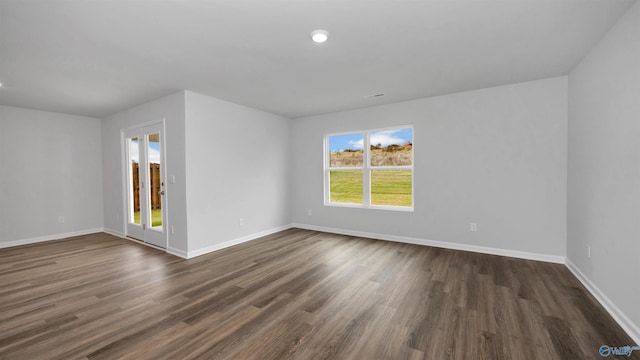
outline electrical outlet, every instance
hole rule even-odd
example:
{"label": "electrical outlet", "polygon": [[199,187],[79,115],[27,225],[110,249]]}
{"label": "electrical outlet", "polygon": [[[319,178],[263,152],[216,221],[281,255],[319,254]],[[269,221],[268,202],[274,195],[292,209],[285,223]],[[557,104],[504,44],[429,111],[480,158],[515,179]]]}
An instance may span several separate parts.
{"label": "electrical outlet", "polygon": [[477,223],[470,223],[470,231],[472,232],[476,232],[477,230]]}
{"label": "electrical outlet", "polygon": [[170,232],[171,234],[175,234],[175,231],[174,226],[170,226]]}
{"label": "electrical outlet", "polygon": [[239,226],[243,226],[244,224],[244,220],[245,219],[241,218],[239,220]]}
{"label": "electrical outlet", "polygon": [[591,258],[591,249],[590,245],[587,245],[587,254],[588,258]]}
{"label": "electrical outlet", "polygon": [[308,209],[308,216],[312,216],[313,214],[312,210],[310,209]]}
{"label": "electrical outlet", "polygon": [[65,222],[65,220],[64,216],[59,216],[58,219],[58,223],[61,224]]}

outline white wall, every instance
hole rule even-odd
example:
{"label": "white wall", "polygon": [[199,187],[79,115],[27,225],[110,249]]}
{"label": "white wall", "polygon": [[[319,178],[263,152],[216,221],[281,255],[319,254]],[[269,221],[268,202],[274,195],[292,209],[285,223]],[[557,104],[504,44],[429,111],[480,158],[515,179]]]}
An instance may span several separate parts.
{"label": "white wall", "polygon": [[[0,105],[0,247],[40,240],[56,238],[60,234],[89,231],[102,228],[102,169],[100,123],[98,119],[10,107]],[[64,216],[64,223],[58,223],[58,216]]]}
{"label": "white wall", "polygon": [[122,158],[124,149],[121,143],[121,130],[142,124],[165,120],[166,160],[166,174],[175,176],[176,180],[175,184],[167,184],[166,188],[167,208],[167,226],[174,226],[175,234],[169,234],[168,245],[168,250],[185,254],[187,250],[187,238],[185,155],[185,96],[183,91],[178,93],[149,102],[103,119],[102,124],[102,156],[104,180],[104,225],[106,230],[119,234],[124,234],[124,211]]}
{"label": "white wall", "polygon": [[[291,219],[290,205],[291,171],[291,121],[279,116],[192,92],[186,92],[186,111],[187,207],[189,223],[189,254],[195,254],[217,248],[223,243],[228,243],[244,237],[278,228],[289,224]],[[244,218],[244,226],[239,225],[239,218]]]}
{"label": "white wall", "polygon": [[[640,172],[640,3],[636,3],[571,73],[569,79],[569,124],[568,143],[569,147],[568,188],[568,258],[624,315],[619,317],[636,338],[640,340],[640,281]],[[591,258],[587,257],[587,245],[591,245]]]}
{"label": "white wall", "polygon": [[[298,119],[293,122],[293,217],[294,223],[470,245],[563,257],[566,250],[566,183],[567,77],[554,78],[350,111]],[[414,124],[415,187],[415,212],[407,212],[333,207],[323,206],[323,134],[407,124]],[[478,232],[469,232],[469,222],[478,223]],[[307,216],[307,209],[312,209],[313,216]]]}

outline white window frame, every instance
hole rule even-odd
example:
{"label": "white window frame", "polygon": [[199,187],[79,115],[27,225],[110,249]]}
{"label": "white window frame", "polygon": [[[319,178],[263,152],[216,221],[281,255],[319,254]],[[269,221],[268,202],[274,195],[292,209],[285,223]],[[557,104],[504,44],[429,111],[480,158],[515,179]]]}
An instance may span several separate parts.
{"label": "white window frame", "polygon": [[[413,212],[415,204],[414,158],[415,148],[415,133],[413,125],[401,125],[391,127],[326,134],[324,137],[324,144],[323,148],[324,152],[324,206],[372,209]],[[400,129],[412,128],[412,139],[411,166],[371,166],[371,160],[370,137],[371,133]],[[371,203],[371,171],[376,171],[379,170],[411,170],[411,206],[375,205]],[[333,136],[363,134],[363,167],[350,167],[330,168],[330,157],[329,138]],[[330,171],[334,170],[344,171],[351,170],[362,171],[363,175],[363,204],[335,202],[331,202],[330,197]]]}

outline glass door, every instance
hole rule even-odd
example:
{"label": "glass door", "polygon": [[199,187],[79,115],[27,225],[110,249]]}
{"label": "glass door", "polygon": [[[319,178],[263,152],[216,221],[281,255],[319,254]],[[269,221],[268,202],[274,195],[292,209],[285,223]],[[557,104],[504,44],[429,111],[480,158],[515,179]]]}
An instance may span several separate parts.
{"label": "glass door", "polygon": [[164,224],[166,216],[165,195],[165,179],[163,139],[163,124],[157,124],[123,131],[125,150],[125,166],[127,171],[125,184],[127,192],[127,214],[126,235],[153,245],[166,248],[166,233]]}

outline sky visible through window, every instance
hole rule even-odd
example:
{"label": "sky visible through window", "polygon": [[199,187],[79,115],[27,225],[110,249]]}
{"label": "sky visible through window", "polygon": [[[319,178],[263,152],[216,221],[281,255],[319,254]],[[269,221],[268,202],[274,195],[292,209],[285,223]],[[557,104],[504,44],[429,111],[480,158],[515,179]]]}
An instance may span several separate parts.
{"label": "sky visible through window", "polygon": [[[412,128],[403,128],[399,129],[374,131],[370,133],[370,145],[376,145],[380,144],[383,147],[394,144],[403,145],[409,142],[413,142],[412,134],[413,130]],[[349,134],[330,136],[329,139],[329,147],[331,152],[337,152],[345,150],[361,150],[363,147],[363,133],[355,133],[353,134]]]}
{"label": "sky visible through window", "polygon": [[[155,163],[160,164],[160,142],[149,142],[149,146],[150,148],[148,152],[149,159],[149,163]],[[130,150],[131,154],[130,154],[132,162],[137,163],[139,162],[138,140],[132,140]]]}

